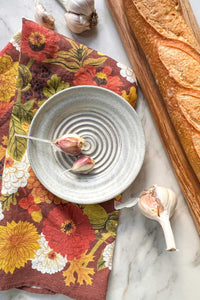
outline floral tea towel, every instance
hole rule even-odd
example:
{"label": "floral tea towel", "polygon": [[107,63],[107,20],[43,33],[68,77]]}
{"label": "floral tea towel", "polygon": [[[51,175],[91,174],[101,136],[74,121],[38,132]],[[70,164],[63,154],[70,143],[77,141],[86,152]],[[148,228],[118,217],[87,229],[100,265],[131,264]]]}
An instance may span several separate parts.
{"label": "floral tea towel", "polygon": [[[111,90],[122,96],[134,106],[137,96],[137,86],[134,74],[131,69],[102,54],[31,21],[23,19],[22,34],[14,38],[0,53],[0,165],[2,177],[2,192],[0,200],[0,290],[18,288],[37,293],[61,293],[74,299],[101,300],[106,298],[108,280],[111,268],[118,220],[118,213],[114,208],[114,199],[98,205],[77,205],[60,199],[45,189],[36,177],[30,166],[27,155],[27,147],[26,140],[16,137],[15,133],[27,135],[32,118],[42,104],[50,97],[61,90],[78,85],[91,85],[100,86]],[[16,41],[21,38],[21,49]]]}

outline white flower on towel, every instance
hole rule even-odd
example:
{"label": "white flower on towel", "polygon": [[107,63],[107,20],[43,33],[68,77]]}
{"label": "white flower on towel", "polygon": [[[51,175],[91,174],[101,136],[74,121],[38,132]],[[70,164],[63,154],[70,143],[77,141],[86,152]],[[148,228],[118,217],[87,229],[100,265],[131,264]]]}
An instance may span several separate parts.
{"label": "white flower on towel", "polygon": [[104,249],[103,253],[103,257],[105,264],[105,266],[109,268],[111,271],[112,267],[112,262],[114,249],[115,243],[115,241],[113,242],[112,243],[107,245]]}
{"label": "white flower on towel", "polygon": [[4,219],[4,216],[2,208],[2,204],[0,202],[0,221]]}
{"label": "white flower on towel", "polygon": [[21,46],[21,32],[18,32],[11,38],[10,43],[12,43],[12,44],[16,49],[16,50],[20,52]]}
{"label": "white flower on towel", "polygon": [[5,162],[2,179],[2,194],[11,194],[16,193],[19,187],[25,187],[27,184],[27,179],[28,179],[30,175],[28,172],[28,170],[30,166],[27,155],[26,151],[21,161],[16,161],[9,157],[6,157]]}
{"label": "white flower on towel", "polygon": [[129,82],[133,83],[137,81],[134,73],[132,69],[123,64],[118,62],[117,65],[120,69],[121,67],[120,74],[121,76],[126,78]]}
{"label": "white flower on towel", "polygon": [[66,256],[64,257],[60,254],[51,249],[48,245],[48,243],[45,238],[43,234],[41,232],[41,236],[40,243],[41,248],[37,250],[37,251],[33,260],[32,258],[32,268],[37,270],[44,274],[46,273],[51,274],[53,274],[62,270],[65,266],[67,262],[67,258]]}

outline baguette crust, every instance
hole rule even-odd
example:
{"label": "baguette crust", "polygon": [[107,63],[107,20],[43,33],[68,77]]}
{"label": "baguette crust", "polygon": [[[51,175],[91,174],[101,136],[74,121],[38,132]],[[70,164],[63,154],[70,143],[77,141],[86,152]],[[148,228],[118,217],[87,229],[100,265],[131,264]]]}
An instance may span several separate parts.
{"label": "baguette crust", "polygon": [[200,47],[191,30],[186,23],[179,5],[178,1],[172,0],[123,0],[127,17],[130,25],[149,62],[150,67],[163,98],[171,120],[174,126],[187,157],[199,181],[200,181]]}

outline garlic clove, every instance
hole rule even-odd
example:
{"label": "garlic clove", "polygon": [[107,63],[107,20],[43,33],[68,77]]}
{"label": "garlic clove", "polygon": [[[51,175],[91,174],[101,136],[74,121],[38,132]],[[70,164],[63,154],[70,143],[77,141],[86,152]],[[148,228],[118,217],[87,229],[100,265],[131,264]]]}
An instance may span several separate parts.
{"label": "garlic clove", "polygon": [[37,22],[42,25],[48,28],[53,30],[54,28],[55,19],[54,18],[52,15],[48,14],[46,10],[42,4],[37,0],[36,0],[35,5],[35,18],[36,22]]}
{"label": "garlic clove", "polygon": [[84,151],[85,145],[85,140],[76,134],[66,134],[52,141],[36,137],[23,135],[19,134],[15,134],[16,137],[19,137],[37,141],[40,142],[48,143],[56,146],[61,150],[66,153],[70,155],[76,155],[80,154],[83,149]]}
{"label": "garlic clove", "polygon": [[94,4],[94,0],[58,0],[63,6],[66,10],[65,19],[67,25],[71,31],[78,34],[91,29],[97,25],[98,21],[98,16],[95,9]]}
{"label": "garlic clove", "polygon": [[68,12],[64,15],[66,23],[69,29],[73,32],[79,34],[90,29],[90,24],[87,19],[87,17],[80,15],[75,14],[70,12]]}
{"label": "garlic clove", "polygon": [[146,194],[139,199],[138,205],[143,214],[147,217],[151,219],[157,219],[157,217],[159,217],[161,212],[163,212],[164,208],[159,199],[152,197],[152,195]]}
{"label": "garlic clove", "polygon": [[176,247],[174,238],[170,223],[170,218],[173,214],[177,203],[177,199],[175,193],[170,189],[163,187],[158,186],[154,185],[147,190],[141,193],[141,196],[138,202],[138,206],[142,213],[144,215],[148,218],[153,219],[159,222],[162,227],[168,251],[175,251]]}
{"label": "garlic clove", "polygon": [[87,156],[82,156],[78,158],[74,163],[72,168],[71,169],[73,172],[86,174],[88,173],[94,168],[95,162],[91,157]]}
{"label": "garlic clove", "polygon": [[76,134],[66,134],[52,142],[64,152],[70,155],[76,155],[80,154],[85,147],[85,140]]}

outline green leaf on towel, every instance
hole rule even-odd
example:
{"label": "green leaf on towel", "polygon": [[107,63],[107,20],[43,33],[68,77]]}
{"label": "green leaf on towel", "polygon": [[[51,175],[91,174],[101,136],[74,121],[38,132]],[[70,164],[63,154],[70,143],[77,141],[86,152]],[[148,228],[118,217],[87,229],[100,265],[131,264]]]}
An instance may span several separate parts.
{"label": "green leaf on towel", "polygon": [[17,118],[18,118],[21,123],[24,122],[30,124],[33,118],[34,114],[32,110],[34,103],[36,99],[32,99],[23,104],[19,103],[15,103],[13,107],[13,111],[12,114]]}
{"label": "green leaf on towel", "polygon": [[105,61],[106,61],[107,57],[101,57],[97,58],[91,58],[85,59],[83,64],[84,66],[87,65],[91,65],[95,67],[101,66]]}
{"label": "green leaf on towel", "polygon": [[67,81],[66,83],[60,79],[62,78],[60,77],[58,77],[57,74],[53,74],[55,75],[52,75],[50,80],[47,81],[47,83],[48,87],[44,87],[43,90],[44,95],[48,98],[60,91],[65,89],[69,87],[69,83]]}
{"label": "green leaf on towel", "polygon": [[13,203],[11,204],[16,205],[17,203],[15,195],[15,193],[11,194],[2,195],[0,198],[0,202],[2,206],[2,210],[4,211],[5,210],[9,210],[10,208],[10,204]]}
{"label": "green leaf on towel", "polygon": [[97,267],[97,271],[99,271],[105,268],[106,268],[105,263],[103,256],[103,251],[102,253],[99,259],[98,258]]}
{"label": "green leaf on towel", "polygon": [[15,136],[16,132],[18,134],[26,135],[27,134],[25,130],[23,129],[19,118],[13,114],[12,114],[10,123],[9,134],[9,141],[7,150],[10,157],[20,162],[26,150],[27,146],[27,142],[25,138],[17,137]]}
{"label": "green leaf on towel", "polygon": [[105,209],[101,206],[97,204],[92,204],[90,205],[86,205],[84,208],[84,215],[85,213],[88,217],[90,222],[94,229],[99,229],[104,228],[106,222],[108,218],[108,215]]}
{"label": "green leaf on towel", "polygon": [[71,72],[75,72],[80,68],[80,64],[76,63],[78,62],[67,61],[64,59],[59,58],[55,58],[53,59],[48,59],[43,62],[48,63],[49,63],[58,65]]}

